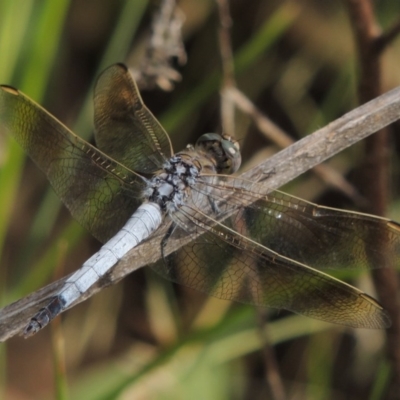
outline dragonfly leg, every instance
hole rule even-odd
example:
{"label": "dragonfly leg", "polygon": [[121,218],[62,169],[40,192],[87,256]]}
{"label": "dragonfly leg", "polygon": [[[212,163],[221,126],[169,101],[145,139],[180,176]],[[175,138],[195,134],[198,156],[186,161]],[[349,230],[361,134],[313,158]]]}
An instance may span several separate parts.
{"label": "dragonfly leg", "polygon": [[218,215],[220,212],[219,208],[215,201],[210,197],[212,196],[208,196],[208,200],[210,204],[212,210],[215,215]]}
{"label": "dragonfly leg", "polygon": [[161,257],[164,261],[165,259],[164,250],[167,244],[168,240],[176,228],[176,225],[173,223],[168,229],[161,241],[160,245],[161,247]]}

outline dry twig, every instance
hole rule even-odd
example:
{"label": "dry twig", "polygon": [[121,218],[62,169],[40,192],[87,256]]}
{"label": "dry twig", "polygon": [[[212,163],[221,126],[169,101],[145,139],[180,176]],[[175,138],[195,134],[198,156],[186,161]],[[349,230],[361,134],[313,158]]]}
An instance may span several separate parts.
{"label": "dry twig", "polygon": [[182,26],[185,18],[182,12],[176,5],[175,0],[163,0],[158,11],[153,18],[152,29],[152,34],[149,40],[148,46],[139,68],[131,70],[138,85],[141,89],[151,89],[157,86],[166,91],[172,90],[174,86],[173,83],[181,80],[181,76],[172,64],[175,58],[181,66],[186,63],[186,54],[182,38]]}
{"label": "dry twig", "polygon": [[[400,115],[400,87],[393,90],[350,112],[321,129],[297,142],[255,167],[240,176],[244,178],[260,182],[260,191],[266,194],[288,182],[313,167],[380,129],[399,119]],[[13,336],[22,332],[32,315],[52,297],[63,284],[67,277],[65,277],[0,310],[0,341],[4,341]],[[129,252],[99,284],[91,287],[77,303],[82,302],[107,286],[116,283],[130,273],[140,268],[156,261],[160,258],[160,236],[155,236]],[[166,256],[177,248],[169,248]],[[182,240],[179,245],[184,246],[186,242]]]}
{"label": "dry twig", "polygon": [[[221,94],[221,113],[224,132],[228,132],[231,136],[235,136],[235,108],[234,99],[230,95],[230,91],[235,89],[234,64],[232,47],[230,37],[230,29],[232,25],[232,20],[230,13],[229,4],[227,0],[216,0],[218,6],[220,26],[219,27],[219,39],[222,64],[223,76]],[[263,319],[259,313],[260,326],[259,330],[263,345],[263,350],[265,370],[265,377],[273,399],[276,400],[284,400],[286,396],[283,385],[274,351],[267,338],[262,327],[261,320]]]}
{"label": "dry twig", "polygon": [[[243,112],[247,114],[251,117],[258,128],[267,138],[281,148],[285,148],[293,144],[293,139],[285,132],[281,128],[275,124],[252,103],[241,91],[234,87],[227,90],[226,94],[231,97],[237,107]],[[361,205],[365,203],[365,200],[351,184],[339,173],[334,169],[325,164],[321,164],[313,168],[313,171],[325,182],[332,187],[344,193],[355,202],[355,204]]]}
{"label": "dry twig", "polygon": [[227,0],[216,0],[218,6],[220,26],[218,31],[223,75],[222,79],[221,98],[221,112],[223,131],[234,137],[235,137],[235,123],[234,119],[235,113],[235,109],[233,101],[227,93],[228,89],[235,87],[234,69],[234,65],[232,49],[230,37],[230,29],[232,25],[232,21],[229,10],[229,5]]}
{"label": "dry twig", "polygon": [[[381,63],[380,56],[385,47],[400,31],[399,22],[386,35],[382,34],[375,17],[372,2],[368,0],[346,0],[359,56],[360,76],[358,89],[359,103],[364,103],[378,96],[381,92]],[[363,188],[370,205],[367,211],[379,215],[385,215],[389,196],[389,157],[390,151],[388,129],[381,129],[377,134],[366,140],[364,174],[366,181],[374,183]],[[396,272],[390,265],[385,268],[373,271],[373,277],[378,294],[382,304],[390,313],[392,320],[392,325],[387,332],[387,343],[388,357],[391,362],[394,373],[392,392],[398,394],[400,390],[400,310],[399,285]]]}

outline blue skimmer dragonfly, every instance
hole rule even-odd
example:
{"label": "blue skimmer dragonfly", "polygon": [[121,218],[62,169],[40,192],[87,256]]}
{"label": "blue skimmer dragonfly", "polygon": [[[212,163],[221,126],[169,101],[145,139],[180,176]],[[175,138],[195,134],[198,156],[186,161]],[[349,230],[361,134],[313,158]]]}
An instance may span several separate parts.
{"label": "blue skimmer dragonfly", "polygon": [[[381,328],[390,326],[390,319],[378,302],[355,287],[326,274],[323,270],[379,267],[382,257],[397,263],[400,253],[400,225],[390,220],[369,215],[323,207],[277,191],[264,195],[259,184],[230,175],[238,170],[241,160],[238,143],[229,136],[211,133],[201,136],[195,146],[190,145],[175,155],[168,135],[143,102],[130,72],[123,64],[115,64],[104,71],[98,79],[94,92],[95,147],[77,136],[40,106],[16,89],[7,85],[0,86],[0,123],[17,141],[44,172],[58,195],[75,219],[105,245],[66,280],[57,294],[31,318],[23,333],[27,337],[37,332],[78,299],[93,285],[107,274],[129,250],[155,235],[160,235],[161,259],[150,266],[165,278],[221,298],[288,310],[314,318],[352,327]],[[180,248],[171,254],[165,249]]]}

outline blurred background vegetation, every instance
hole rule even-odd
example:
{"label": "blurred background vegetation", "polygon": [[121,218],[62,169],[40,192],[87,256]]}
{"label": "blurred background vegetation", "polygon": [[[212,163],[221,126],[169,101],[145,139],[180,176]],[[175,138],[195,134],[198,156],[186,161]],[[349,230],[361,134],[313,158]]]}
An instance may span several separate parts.
{"label": "blurred background vegetation", "polygon": [[[253,307],[222,301],[164,281],[145,268],[69,311],[62,318],[62,329],[55,323],[29,340],[14,338],[0,345],[0,398],[11,399],[317,399],[384,399],[390,396],[393,368],[385,353],[385,331],[352,330],[274,310],[259,310]],[[232,0],[229,4],[232,21],[231,36],[236,85],[264,114],[296,140],[312,132],[357,106],[357,90],[360,72],[347,3],[316,0]],[[1,0],[0,5],[0,81],[17,87],[43,106],[82,137],[92,141],[92,89],[97,74],[108,65],[121,61],[142,72],[150,37],[152,21],[162,2],[142,0],[57,0]],[[71,219],[49,187],[44,176],[9,137],[0,134],[0,290],[2,306],[77,268],[101,246]],[[175,31],[182,35],[183,47],[174,47],[166,70],[175,81],[162,79],[158,82],[166,91],[147,83],[150,90],[143,92],[144,101],[170,133],[175,150],[179,150],[205,132],[222,132],[220,91],[224,81],[218,32],[220,21],[217,4],[214,0],[180,0],[178,4],[184,19],[182,28]],[[278,150],[278,146],[260,133],[253,118],[237,110],[234,121],[235,135],[242,145],[245,170]],[[284,188],[288,192],[319,203],[340,208],[359,209],[355,200],[308,172]],[[328,162],[363,194],[362,186],[374,184],[358,174],[363,162],[364,146],[362,142]],[[393,39],[382,54],[382,91],[399,85],[400,41]],[[390,190],[389,217],[399,220],[399,135],[393,134],[390,140]],[[388,29],[400,19],[400,3],[390,0],[374,1],[375,17],[382,29]],[[363,275],[352,283],[374,294],[370,279]],[[286,394],[282,398],[279,381]]]}

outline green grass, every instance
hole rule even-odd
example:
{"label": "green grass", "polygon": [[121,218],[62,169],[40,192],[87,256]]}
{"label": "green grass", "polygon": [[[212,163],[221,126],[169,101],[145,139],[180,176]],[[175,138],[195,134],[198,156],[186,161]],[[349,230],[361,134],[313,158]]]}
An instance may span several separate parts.
{"label": "green grass", "polygon": [[[126,292],[137,290],[141,296],[138,304],[132,302],[132,316],[140,328],[130,336],[119,325],[118,314],[122,301],[121,286],[109,289],[66,315],[61,328],[56,326],[49,341],[50,329],[22,344],[19,337],[1,346],[0,399],[17,389],[35,398],[111,399],[122,398],[122,394],[158,399],[241,399],[253,387],[261,386],[260,393],[266,393],[262,373],[256,376],[252,372],[262,360],[262,343],[256,321],[256,309],[249,306],[229,306],[228,302],[196,296],[181,289],[177,295],[170,285],[148,274],[138,276],[147,286],[124,287]],[[251,31],[241,32],[241,22],[236,20],[232,28],[240,43],[234,50],[236,73],[241,90],[256,98],[264,92],[272,97],[258,106],[272,118],[272,109],[296,135],[301,136],[335,118],[354,103],[354,54],[340,54],[341,60],[332,61],[319,42],[311,46],[310,41],[295,43],[296,31],[315,21],[311,15],[302,13],[304,6],[289,1],[280,3],[272,13],[267,13],[259,1],[257,10],[266,14]],[[61,274],[65,263],[74,265],[93,251],[94,245],[76,222],[65,219],[59,201],[50,189],[37,196],[43,185],[40,175],[30,163],[25,166],[25,155],[9,137],[0,136],[3,145],[0,149],[0,290],[3,305],[37,289]],[[68,63],[77,64],[80,58],[69,60],[70,36],[79,23],[70,2],[11,0],[0,2],[0,83],[13,84],[42,105],[52,97],[49,93],[55,79]],[[336,353],[347,336],[344,329],[290,314],[267,325],[270,345],[280,349],[279,360],[287,391],[297,398],[334,398],[335,390],[334,376],[338,358],[348,356]],[[217,64],[206,77],[202,65],[189,64],[182,69],[183,78],[196,76],[196,85],[178,85],[171,97],[156,91],[147,95],[161,101],[155,103],[160,121],[177,141],[188,141],[208,117],[210,126],[218,126],[217,111],[209,109],[216,101],[221,79],[218,54],[210,54],[209,48],[196,50]],[[80,136],[90,139],[92,131],[92,89],[97,74],[106,66],[126,59],[128,54],[141,40],[144,26],[148,26],[150,9],[147,1],[125,1],[116,9],[105,3],[95,12],[104,13],[102,21],[111,10],[115,13],[107,38],[94,58],[91,78],[85,78],[85,90],[75,102],[83,104],[75,120],[68,123]],[[383,399],[390,371],[381,348],[374,350],[357,341],[365,356],[379,356],[381,366],[365,363],[366,376],[377,376],[363,383],[370,388],[370,399]],[[187,41],[195,48],[197,36],[215,34],[215,12],[212,2],[204,2],[194,11],[187,10],[189,27]],[[291,185],[297,195],[308,195],[307,184],[312,178],[306,176]],[[355,165],[350,151],[336,160],[347,169]],[[249,152],[255,152],[261,146],[257,136],[249,136],[246,146]],[[238,113],[237,126],[247,126],[250,135],[255,131],[247,117]],[[43,388],[34,385],[46,372],[50,383]],[[92,27],[83,34],[101,36],[102,26]],[[333,30],[339,22],[340,13],[327,22]],[[69,77],[68,86],[75,81],[82,83],[84,77]],[[280,52],[284,48],[296,47],[290,55]],[[333,54],[342,44],[330,42]],[[341,29],[336,32],[337,42],[350,40],[340,37]],[[15,365],[24,367],[23,373],[15,374]],[[329,71],[326,80],[315,77]],[[348,363],[358,359],[353,353]],[[199,24],[195,17],[204,18]]]}

